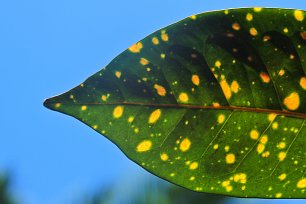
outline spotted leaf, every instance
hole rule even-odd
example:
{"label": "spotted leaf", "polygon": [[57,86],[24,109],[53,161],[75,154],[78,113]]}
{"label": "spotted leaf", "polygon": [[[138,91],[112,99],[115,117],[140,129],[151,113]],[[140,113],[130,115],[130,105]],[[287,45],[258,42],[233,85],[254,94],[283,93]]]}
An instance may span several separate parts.
{"label": "spotted leaf", "polygon": [[214,193],[243,197],[282,198],[306,198],[306,128],[305,124],[306,108],[306,31],[305,12],[300,10],[253,8],[244,8],[211,12],[195,15],[157,31],[131,46],[117,57],[107,66],[89,78],[84,83],[61,95],[45,100],[45,106],[49,108],[75,117],[106,137],[114,143],[132,160],[154,174],[171,182],[195,191]]}

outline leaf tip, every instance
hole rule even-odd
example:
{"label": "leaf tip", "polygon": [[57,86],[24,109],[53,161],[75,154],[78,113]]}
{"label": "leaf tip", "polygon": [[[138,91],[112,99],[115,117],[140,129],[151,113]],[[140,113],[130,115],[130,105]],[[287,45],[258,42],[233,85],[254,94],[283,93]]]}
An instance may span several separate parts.
{"label": "leaf tip", "polygon": [[61,103],[57,102],[53,99],[57,98],[55,97],[51,98],[46,99],[43,103],[43,106],[49,109],[53,110],[57,110],[61,105]]}

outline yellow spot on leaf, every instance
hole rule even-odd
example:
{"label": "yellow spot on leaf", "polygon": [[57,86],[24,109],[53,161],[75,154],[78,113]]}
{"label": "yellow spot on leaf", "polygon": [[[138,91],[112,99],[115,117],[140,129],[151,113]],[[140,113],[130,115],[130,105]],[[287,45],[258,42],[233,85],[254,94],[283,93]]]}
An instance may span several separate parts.
{"label": "yellow spot on leaf", "polygon": [[233,29],[236,30],[240,30],[240,25],[237,23],[233,23],[232,26]]}
{"label": "yellow spot on leaf", "polygon": [[193,20],[196,20],[197,16],[195,15],[193,15],[189,17]]}
{"label": "yellow spot on leaf", "polygon": [[266,144],[268,141],[268,137],[269,136],[265,135],[261,137],[260,142],[264,144]]}
{"label": "yellow spot on leaf", "polygon": [[281,69],[278,74],[280,75],[278,76],[283,76],[285,74],[285,70],[283,69]]}
{"label": "yellow spot on leaf", "polygon": [[220,104],[216,102],[213,102],[213,107],[220,107]]}
{"label": "yellow spot on leaf", "polygon": [[285,98],[283,102],[286,107],[289,110],[293,110],[291,111],[298,109],[298,108],[300,104],[300,99],[298,93],[294,92],[292,93],[288,96]]}
{"label": "yellow spot on leaf", "polygon": [[264,151],[266,152],[262,153],[262,157],[265,158],[269,157],[270,153],[269,151]]}
{"label": "yellow spot on leaf", "polygon": [[297,188],[306,188],[306,178],[302,178],[302,179],[298,181],[297,186]]}
{"label": "yellow spot on leaf", "polygon": [[164,29],[161,33],[161,39],[166,42],[167,41],[169,40],[168,34],[167,34],[165,30]]}
{"label": "yellow spot on leaf", "polygon": [[246,20],[248,21],[252,21],[253,19],[253,15],[250,13],[249,12],[246,16]]}
{"label": "yellow spot on leaf", "polygon": [[265,145],[261,143],[259,143],[257,147],[257,151],[259,155],[260,154],[264,151],[265,147]]}
{"label": "yellow spot on leaf", "polygon": [[283,161],[286,157],[286,152],[280,152],[278,155],[279,161]]}
{"label": "yellow spot on leaf", "polygon": [[268,115],[268,120],[271,122],[274,120],[277,115],[273,113],[272,113]]}
{"label": "yellow spot on leaf", "polygon": [[237,182],[240,180],[240,175],[239,174],[235,174],[234,177],[234,181]]}
{"label": "yellow spot on leaf", "polygon": [[228,180],[224,181],[223,181],[221,185],[224,187],[229,186],[230,185],[230,181]]}
{"label": "yellow spot on leaf", "polygon": [[221,183],[221,184],[226,190],[228,192],[232,191],[233,187],[232,189],[232,186],[230,186],[230,181],[228,180],[226,180]]}
{"label": "yellow spot on leaf", "polygon": [[226,98],[226,99],[230,99],[232,95],[230,86],[229,85],[225,79],[222,79],[220,83],[220,85],[224,94]]}
{"label": "yellow spot on leaf", "polygon": [[134,131],[136,134],[139,133],[139,128],[136,127],[134,130]]}
{"label": "yellow spot on leaf", "polygon": [[221,63],[218,59],[215,63],[215,67],[221,68],[219,67],[221,67]]}
{"label": "yellow spot on leaf", "polygon": [[55,106],[55,108],[59,108],[61,105],[61,103],[56,103]]}
{"label": "yellow spot on leaf", "polygon": [[249,32],[252,36],[256,36],[258,33],[258,31],[253,27],[251,28],[250,28]]}
{"label": "yellow spot on leaf", "polygon": [[131,115],[128,119],[128,122],[131,123],[134,121],[134,117],[132,116]]}
{"label": "yellow spot on leaf", "polygon": [[191,143],[189,139],[187,138],[185,138],[185,140],[184,138],[180,144],[180,147],[179,147],[182,152],[184,152],[188,151],[191,145]]}
{"label": "yellow spot on leaf", "polygon": [[149,140],[145,140],[143,141],[137,145],[137,149],[136,147],[137,152],[145,152],[150,150],[152,146],[152,142]]}
{"label": "yellow spot on leaf", "polygon": [[107,96],[106,95],[102,95],[101,98],[102,101],[106,101],[107,100]]}
{"label": "yellow spot on leaf", "polygon": [[303,21],[304,17],[304,15],[303,11],[299,10],[295,10],[294,12],[294,16],[297,21]]}
{"label": "yellow spot on leaf", "polygon": [[[240,173],[240,179],[242,180],[246,180],[246,176],[247,178],[246,174],[242,173]],[[242,182],[240,183],[244,183],[246,182]]]}
{"label": "yellow spot on leaf", "polygon": [[166,90],[163,86],[156,84],[154,84],[154,88],[155,88],[158,94],[158,95],[163,96],[167,95],[166,94]]}
{"label": "yellow spot on leaf", "polygon": [[254,7],[254,11],[257,12],[261,12],[262,8],[260,7]]}
{"label": "yellow spot on leaf", "polygon": [[266,42],[270,40],[271,38],[271,37],[266,35],[266,36],[263,37],[263,41]]}
{"label": "yellow spot on leaf", "polygon": [[273,122],[272,126],[272,130],[273,128],[274,130],[278,128],[278,122]]}
{"label": "yellow spot on leaf", "polygon": [[259,136],[259,134],[257,130],[251,130],[250,134],[250,138],[254,140],[257,140]]}
{"label": "yellow spot on leaf", "polygon": [[120,71],[116,71],[115,74],[116,77],[119,78],[121,77],[121,72]]}
{"label": "yellow spot on leaf", "polygon": [[217,150],[219,146],[218,144],[215,144],[213,147],[214,150]]}
{"label": "yellow spot on leaf", "polygon": [[282,197],[282,193],[276,193],[275,197],[277,198],[281,198]]}
{"label": "yellow spot on leaf", "polygon": [[281,174],[278,178],[280,178],[278,179],[282,181],[287,178],[285,177],[287,176],[286,173]]}
{"label": "yellow spot on leaf", "polygon": [[83,111],[87,110],[87,106],[86,105],[82,105],[84,106],[81,106],[81,110]]}
{"label": "yellow spot on leaf", "polygon": [[246,184],[246,174],[244,173],[238,173],[234,175],[234,178],[233,178],[235,182],[239,182],[244,184],[245,182]]}
{"label": "yellow spot on leaf", "polygon": [[144,65],[144,66],[149,64],[149,61],[147,59],[143,58],[140,59],[140,64]]}
{"label": "yellow spot on leaf", "polygon": [[190,170],[194,170],[198,168],[198,162],[194,162],[190,164],[189,168]]}
{"label": "yellow spot on leaf", "polygon": [[157,109],[151,113],[149,118],[148,123],[151,124],[156,123],[159,118],[160,118],[161,114],[161,110],[159,109]]}
{"label": "yellow spot on leaf", "polygon": [[226,155],[226,162],[227,164],[231,164],[235,163],[235,159],[236,161],[235,156],[233,153],[230,153]]}
{"label": "yellow spot on leaf", "polygon": [[237,81],[235,79],[231,84],[231,91],[235,93],[237,93],[239,90],[239,85]]}
{"label": "yellow spot on leaf", "polygon": [[143,47],[142,43],[140,42],[139,42],[135,44],[130,47],[129,48],[130,51],[134,53],[139,53]]}
{"label": "yellow spot on leaf", "polygon": [[277,147],[280,149],[284,149],[286,147],[286,143],[285,142],[282,142],[278,143]]}
{"label": "yellow spot on leaf", "polygon": [[124,109],[124,107],[122,106],[116,106],[113,111],[113,117],[118,119],[119,118],[122,116]]}
{"label": "yellow spot on leaf", "polygon": [[305,91],[306,89],[306,78],[304,77],[303,76],[300,80],[300,85]]}
{"label": "yellow spot on leaf", "polygon": [[191,79],[193,84],[197,86],[200,84],[200,80],[198,75],[192,75],[192,78]]}
{"label": "yellow spot on leaf", "polygon": [[233,187],[231,186],[227,186],[226,189],[227,192],[229,192],[233,190]]}
{"label": "yellow spot on leaf", "polygon": [[184,93],[180,93],[179,98],[180,101],[183,102],[188,102],[189,98],[187,94],[183,92]]}
{"label": "yellow spot on leaf", "polygon": [[168,155],[165,153],[163,153],[163,155],[162,153],[160,157],[162,161],[167,161],[168,159]]}
{"label": "yellow spot on leaf", "polygon": [[220,114],[218,117],[218,122],[219,124],[223,123],[225,119],[225,115],[224,114]]}
{"label": "yellow spot on leaf", "polygon": [[153,37],[152,39],[152,43],[155,45],[158,45],[159,43],[159,41],[157,37]]}
{"label": "yellow spot on leaf", "polygon": [[270,82],[270,78],[269,74],[265,72],[261,72],[260,74],[261,80],[265,83],[269,83]]}

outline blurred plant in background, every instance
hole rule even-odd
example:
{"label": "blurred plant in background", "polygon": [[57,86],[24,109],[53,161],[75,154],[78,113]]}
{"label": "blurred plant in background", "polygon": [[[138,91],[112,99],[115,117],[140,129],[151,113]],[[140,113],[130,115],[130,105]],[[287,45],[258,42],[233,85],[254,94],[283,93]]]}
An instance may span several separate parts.
{"label": "blurred plant in background", "polygon": [[[174,185],[155,177],[150,176],[149,178],[143,179],[134,186],[130,186],[124,182],[120,184],[121,192],[116,185],[105,188],[105,187],[99,192],[94,195],[90,198],[84,199],[86,200],[79,204],[224,204],[228,200],[227,197],[218,195],[194,192],[178,186]],[[126,191],[123,190],[125,187]]]}
{"label": "blurred plant in background", "polygon": [[[97,192],[92,195],[88,195],[84,196],[80,195],[76,195],[72,200],[64,202],[66,204],[134,204],[225,204],[225,201],[228,201],[227,197],[218,195],[194,192],[167,182],[157,177],[147,174],[145,175],[137,175],[124,177],[118,181],[118,183],[111,184],[102,188]],[[0,175],[0,204],[18,204],[23,202],[16,202],[13,198],[9,191],[10,177],[4,174]]]}
{"label": "blurred plant in background", "polygon": [[0,175],[0,204],[13,204],[15,203],[11,197],[8,192],[9,181],[9,177],[5,175]]}

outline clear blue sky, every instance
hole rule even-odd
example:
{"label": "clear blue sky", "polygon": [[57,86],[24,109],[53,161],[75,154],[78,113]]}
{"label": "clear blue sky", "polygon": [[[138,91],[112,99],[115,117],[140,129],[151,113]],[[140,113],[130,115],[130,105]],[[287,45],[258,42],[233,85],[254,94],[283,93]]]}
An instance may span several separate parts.
{"label": "clear blue sky", "polygon": [[[81,193],[89,193],[104,185],[114,182],[128,174],[132,178],[139,179],[138,175],[145,173],[142,169],[130,161],[110,142],[83,124],[72,118],[46,109],[41,105],[44,99],[53,95],[61,93],[77,85],[111,61],[117,55],[132,44],[158,29],[173,23],[190,15],[207,11],[227,8],[256,6],[271,7],[297,8],[306,10],[306,4],[303,0],[256,1],[246,0],[220,1],[196,0],[156,0],[152,1],[136,0],[125,1],[114,0],[110,1],[92,0],[85,1],[75,0],[5,0],[0,2],[0,68],[1,106],[0,122],[1,126],[0,141],[0,170],[9,170],[12,174],[12,192],[18,196],[26,204],[49,204],[66,203],[72,198]],[[264,200],[247,200],[252,203],[268,203]],[[285,203],[288,201],[284,200],[272,203]],[[302,203],[301,200],[293,203]]]}

